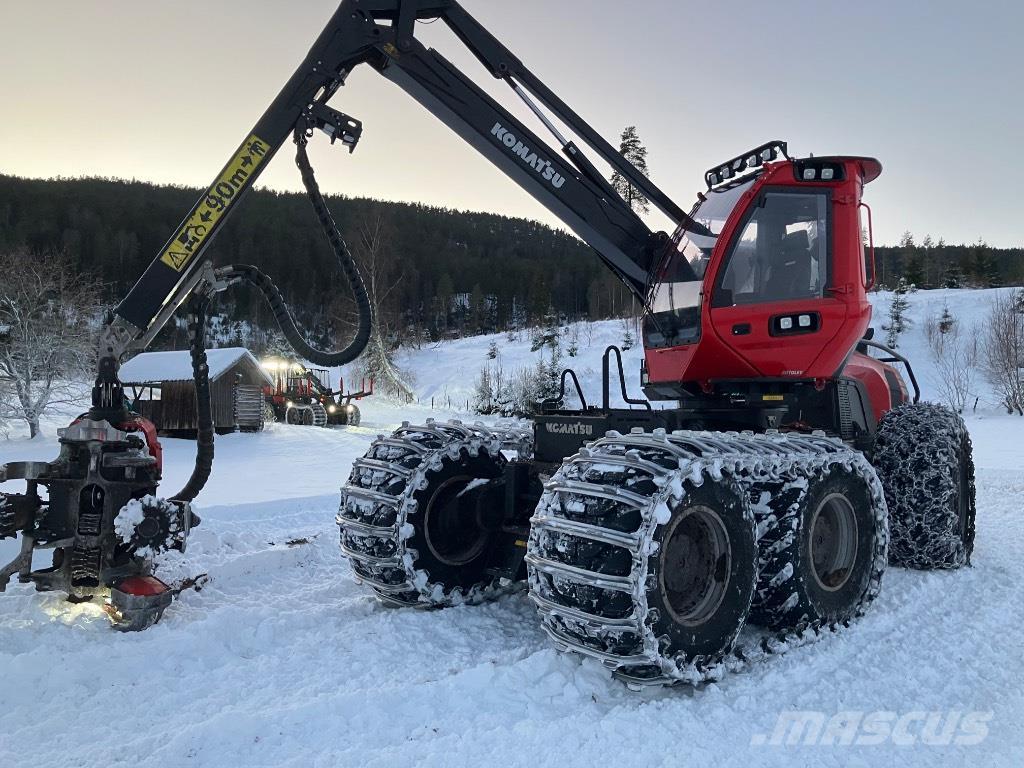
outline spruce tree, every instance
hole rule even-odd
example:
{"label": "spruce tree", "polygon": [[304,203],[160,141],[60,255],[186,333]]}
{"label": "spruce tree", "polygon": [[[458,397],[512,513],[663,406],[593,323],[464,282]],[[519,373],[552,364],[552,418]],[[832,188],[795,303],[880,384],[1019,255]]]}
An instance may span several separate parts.
{"label": "spruce tree", "polygon": [[[620,152],[643,176],[649,176],[649,171],[647,163],[647,149],[640,140],[635,126],[628,126],[623,131],[620,138]],[[649,201],[619,172],[615,171],[612,175],[610,181],[616,192],[624,199],[631,209],[637,212],[647,214],[650,209]]]}
{"label": "spruce tree", "polygon": [[955,256],[948,264],[942,278],[942,285],[946,288],[958,289],[963,287],[964,276],[959,263]]}
{"label": "spruce tree", "polygon": [[904,278],[908,284],[921,287],[925,286],[925,273],[923,260],[920,254],[914,253],[907,259],[904,271]]}
{"label": "spruce tree", "polygon": [[889,312],[887,329],[887,345],[894,349],[898,347],[898,337],[905,329],[906,323],[904,315],[909,305],[906,295],[909,287],[905,279],[901,277],[895,289]]}

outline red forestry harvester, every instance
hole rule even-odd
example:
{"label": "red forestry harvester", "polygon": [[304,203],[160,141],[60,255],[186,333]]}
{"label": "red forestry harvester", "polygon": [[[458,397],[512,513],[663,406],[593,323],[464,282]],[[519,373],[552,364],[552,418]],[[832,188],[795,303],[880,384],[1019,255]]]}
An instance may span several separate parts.
{"label": "red forestry harvester", "polygon": [[[687,213],[626,160],[454,0],[344,0],[305,60],[117,310],[103,336],[92,410],[63,436],[57,461],[6,465],[2,479],[26,477],[29,492],[2,498],[0,535],[23,535],[22,557],[0,573],[79,596],[123,588],[127,574],[149,569],[141,545],[178,546],[188,504],[206,482],[212,459],[212,430],[201,431],[195,474],[168,503],[155,500],[160,465],[124,408],[117,361],[129,349],[144,347],[189,296],[199,410],[210,410],[203,351],[203,318],[213,295],[243,280],[262,290],[298,355],[322,367],[345,364],[365,348],[371,328],[370,305],[357,269],[316,186],[305,148],[316,130],[354,150],[362,124],[326,105],[355,67],[368,66],[405,91],[564,221],[645,306],[642,386],[647,399],[628,398],[619,355],[617,373],[626,408],[613,407],[608,397],[614,348],[606,352],[601,402],[589,405],[575,372],[565,371],[561,385],[574,384],[583,407],[571,410],[547,401],[529,429],[431,422],[382,436],[353,467],[340,504],[341,547],[357,577],[391,605],[430,607],[480,601],[527,584],[546,631],[558,647],[594,657],[634,684],[706,680],[770,650],[844,626],[863,612],[877,593],[886,563],[922,568],[956,568],[969,561],[975,514],[970,440],[961,418],[943,407],[921,403],[908,362],[871,339],[869,291],[874,281],[873,249],[860,238],[872,225],[863,190],[882,171],[878,161],[861,156],[794,157],[784,142],[772,141],[710,168],[696,204]],[[224,221],[288,137],[293,137],[304,184],[360,307],[360,329],[348,348],[332,354],[306,344],[271,279],[250,264],[214,268],[202,255]],[[445,23],[493,76],[507,84],[553,136],[556,150],[469,79],[459,68],[416,38],[418,20]],[[590,150],[675,223],[673,234],[651,231],[588,158]],[[55,549],[53,569],[31,570],[33,548]],[[142,505],[131,536],[115,536],[115,522]]]}

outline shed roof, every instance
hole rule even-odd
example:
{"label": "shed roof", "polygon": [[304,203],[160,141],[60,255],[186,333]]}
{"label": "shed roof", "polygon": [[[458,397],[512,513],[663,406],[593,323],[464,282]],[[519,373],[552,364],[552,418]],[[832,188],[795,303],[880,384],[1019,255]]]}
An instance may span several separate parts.
{"label": "shed roof", "polygon": [[[120,378],[123,383],[136,384],[176,381],[190,381],[193,377],[190,352],[186,351],[171,351],[144,353],[140,354],[123,364],[120,369]],[[211,349],[206,352],[208,363],[210,380],[215,381],[241,361],[247,360],[269,386],[273,386],[273,380],[256,359],[247,349],[238,347]]]}

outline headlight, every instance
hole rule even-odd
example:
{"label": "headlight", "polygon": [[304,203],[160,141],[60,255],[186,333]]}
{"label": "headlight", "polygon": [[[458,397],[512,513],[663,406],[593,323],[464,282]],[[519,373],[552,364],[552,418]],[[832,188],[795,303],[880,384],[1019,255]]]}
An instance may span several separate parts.
{"label": "headlight", "polygon": [[293,405],[292,401],[286,401],[286,407],[289,408],[293,407]]}
{"label": "headlight", "polygon": [[336,406],[332,404],[328,408],[328,413],[333,414],[336,412]]}
{"label": "headlight", "polygon": [[346,406],[346,411],[351,414],[354,410],[354,405],[350,404]]}

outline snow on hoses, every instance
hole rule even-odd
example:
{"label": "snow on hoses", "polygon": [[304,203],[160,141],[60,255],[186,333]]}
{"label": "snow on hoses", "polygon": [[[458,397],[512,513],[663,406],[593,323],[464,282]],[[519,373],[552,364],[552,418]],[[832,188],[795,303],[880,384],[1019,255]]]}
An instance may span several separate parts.
{"label": "snow on hoses", "polygon": [[474,538],[473,527],[455,522],[440,530],[430,524],[430,515],[440,521],[447,512],[444,504],[476,481],[499,477],[506,462],[502,447],[529,445],[522,425],[487,426],[428,420],[424,426],[404,424],[389,437],[379,436],[363,458],[355,462],[347,484],[343,487],[338,517],[342,552],[350,559],[355,577],[368,585],[388,604],[433,607],[480,602],[519,588],[518,584],[504,582],[486,573],[485,541]]}
{"label": "snow on hoses", "polygon": [[965,424],[960,416],[947,407],[928,402],[900,406],[888,412],[880,422],[873,458],[873,462],[882,483],[888,505],[891,535],[890,562],[894,565],[923,569],[956,568],[969,563],[974,541],[975,517],[975,483],[971,441]]}
{"label": "snow on hoses", "polygon": [[[790,647],[810,641],[842,621],[807,621],[774,633],[742,633],[754,598],[762,600],[757,542],[772,534],[781,517],[769,502],[794,485],[804,484],[825,466],[838,465],[854,468],[868,486],[873,519],[879,526],[869,582],[847,619],[855,616],[877,594],[885,559],[885,508],[881,488],[864,459],[838,441],[820,436],[789,436],[656,430],[652,433],[608,434],[566,461],[550,481],[533,517],[527,557],[531,595],[540,612],[545,629],[557,647],[597,658],[630,684],[701,683]],[[673,547],[672,532],[688,517],[694,521],[683,543],[704,542],[689,553],[693,562],[707,562],[715,574],[702,580],[698,571],[671,573],[663,566]],[[679,600],[688,590],[673,592],[672,579],[677,587],[698,586],[691,601]],[[667,560],[673,567],[686,561],[686,557]]]}

